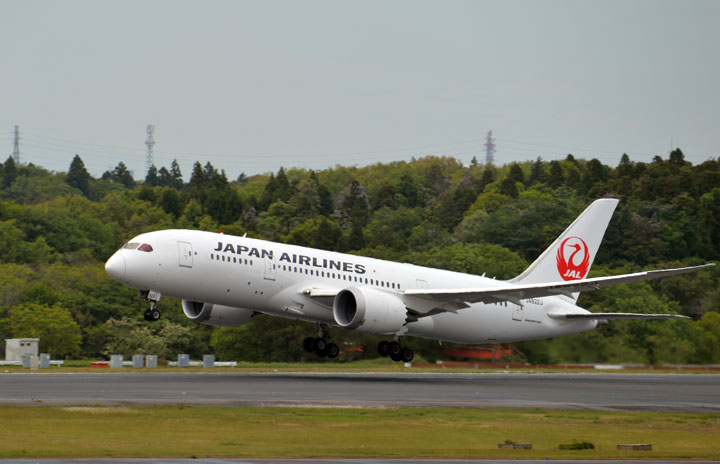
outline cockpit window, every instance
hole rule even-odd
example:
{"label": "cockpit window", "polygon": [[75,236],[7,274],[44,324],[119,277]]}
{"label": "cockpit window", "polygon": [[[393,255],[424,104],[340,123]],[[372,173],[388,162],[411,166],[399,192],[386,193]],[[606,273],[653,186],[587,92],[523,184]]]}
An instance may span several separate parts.
{"label": "cockpit window", "polygon": [[134,242],[132,243],[128,242],[123,247],[123,249],[135,249],[141,244]]}
{"label": "cockpit window", "polygon": [[154,251],[153,250],[152,246],[148,244],[145,243],[141,245],[138,248],[139,251],[150,252]]}

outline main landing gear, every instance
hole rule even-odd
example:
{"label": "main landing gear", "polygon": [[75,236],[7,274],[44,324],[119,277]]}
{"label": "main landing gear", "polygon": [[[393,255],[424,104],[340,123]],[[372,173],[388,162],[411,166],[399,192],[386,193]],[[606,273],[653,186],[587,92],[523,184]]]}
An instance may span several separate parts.
{"label": "main landing gear", "polygon": [[400,338],[396,341],[389,342],[384,340],[378,343],[378,351],[381,356],[389,356],[393,361],[411,362],[414,357],[414,351],[407,347],[403,347]]}
{"label": "main landing gear", "polygon": [[144,313],[144,320],[151,322],[155,322],[159,320],[161,316],[161,314],[157,307],[157,303],[159,302],[161,296],[159,292],[153,291],[140,291],[140,296],[145,300],[150,302],[150,307]]}
{"label": "main landing gear", "polygon": [[327,334],[324,325],[318,325],[319,337],[307,337],[303,342],[303,347],[307,352],[314,353],[320,357],[327,357],[333,359],[339,355],[339,347],[334,343],[327,343]]}

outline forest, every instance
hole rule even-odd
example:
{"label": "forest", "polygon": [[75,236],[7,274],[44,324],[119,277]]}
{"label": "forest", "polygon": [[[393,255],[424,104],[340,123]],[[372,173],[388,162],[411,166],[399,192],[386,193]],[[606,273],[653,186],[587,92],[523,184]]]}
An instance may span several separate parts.
{"label": "forest", "polygon": [[[595,198],[612,197],[621,199],[591,271],[591,277],[720,261],[720,158],[692,165],[677,148],[666,157],[656,156],[649,163],[635,162],[623,154],[614,167],[593,159],[542,160],[497,166],[437,156],[360,167],[339,165],[320,171],[278,167],[277,172],[229,179],[222,168],[198,161],[186,177],[175,160],[170,167],[150,168],[143,179],[135,179],[123,162],[97,179],[89,174],[79,154],[70,160],[67,172],[53,172],[32,164],[17,164],[9,157],[0,168],[0,338],[41,337],[40,350],[57,359],[105,359],[111,354],[153,354],[172,359],[179,353],[188,353],[195,359],[212,352],[221,360],[289,362],[320,359],[303,351],[302,339],[317,334],[313,324],[261,315],[240,328],[215,328],[192,323],[183,316],[178,300],[166,298],[159,303],[164,318],[153,324],[142,319],[146,304],[134,291],[107,277],[103,262],[129,239],[139,233],[168,228],[201,229],[257,238],[508,279],[525,269]],[[710,269],[681,276],[614,287],[582,294],[577,304],[594,312],[678,313],[693,320],[647,321],[615,321],[590,333],[515,344],[515,348],[531,363],[591,362],[720,364],[720,265]],[[331,328],[330,335],[341,348],[340,361],[375,357],[379,337]],[[445,359],[436,341],[408,338],[404,341],[425,361]]]}

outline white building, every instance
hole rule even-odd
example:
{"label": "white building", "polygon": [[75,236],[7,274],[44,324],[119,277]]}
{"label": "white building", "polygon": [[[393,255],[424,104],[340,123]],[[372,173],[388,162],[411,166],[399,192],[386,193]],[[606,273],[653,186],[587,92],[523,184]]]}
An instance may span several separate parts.
{"label": "white building", "polygon": [[34,355],[37,359],[39,348],[39,338],[21,338],[17,339],[6,339],[5,361],[22,361],[22,356],[25,354],[29,354]]}

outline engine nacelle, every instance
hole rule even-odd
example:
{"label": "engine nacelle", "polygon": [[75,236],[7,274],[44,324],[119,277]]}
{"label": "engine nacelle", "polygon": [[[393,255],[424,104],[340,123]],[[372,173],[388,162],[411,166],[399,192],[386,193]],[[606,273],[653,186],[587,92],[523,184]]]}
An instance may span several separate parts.
{"label": "engine nacelle", "polygon": [[206,303],[182,300],[182,306],[185,316],[194,322],[208,325],[217,326],[238,327],[248,322],[252,316],[254,312],[248,309],[242,308],[217,305]]}
{"label": "engine nacelle", "polygon": [[400,331],[406,323],[407,309],[401,298],[394,294],[370,288],[360,288],[352,287],[340,291],[336,296],[333,303],[333,315],[336,323],[343,328],[348,329],[379,334],[394,334]]}

